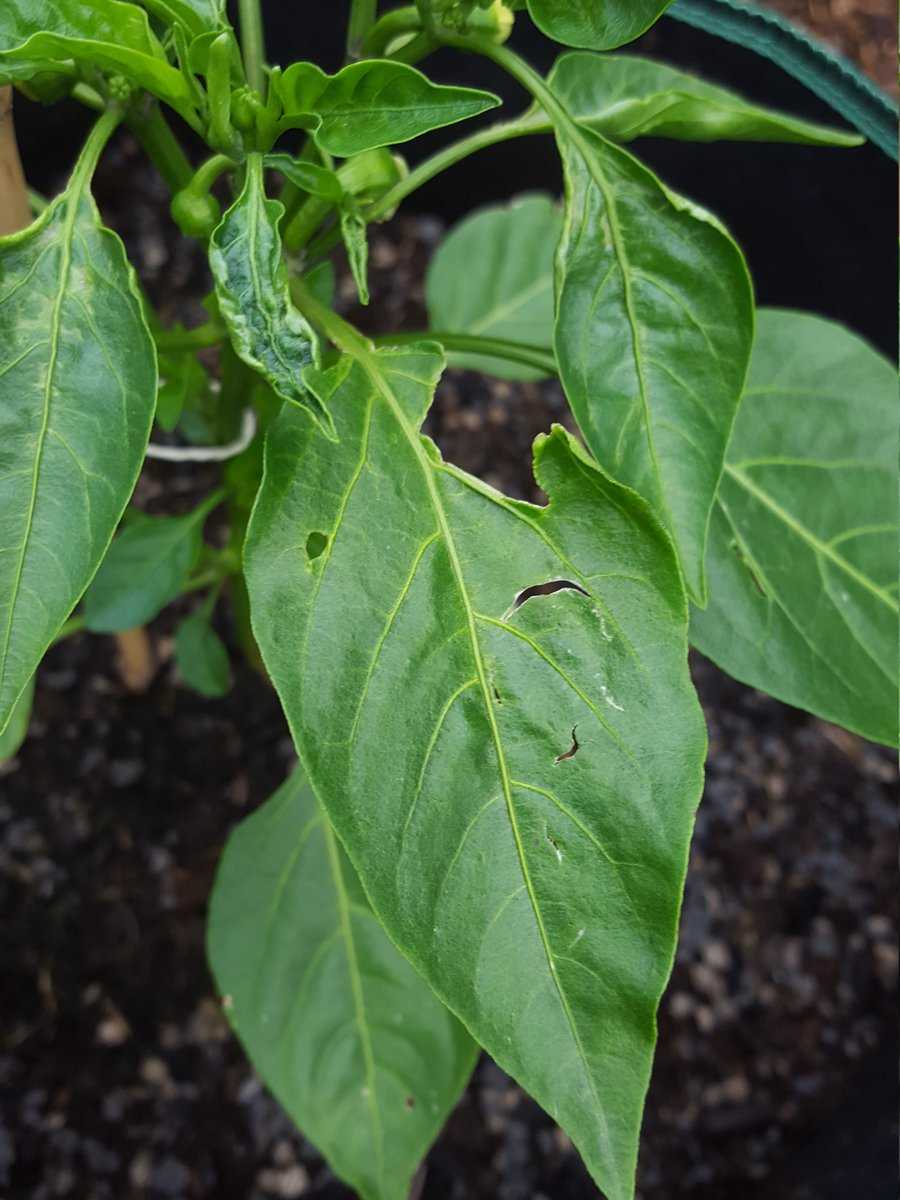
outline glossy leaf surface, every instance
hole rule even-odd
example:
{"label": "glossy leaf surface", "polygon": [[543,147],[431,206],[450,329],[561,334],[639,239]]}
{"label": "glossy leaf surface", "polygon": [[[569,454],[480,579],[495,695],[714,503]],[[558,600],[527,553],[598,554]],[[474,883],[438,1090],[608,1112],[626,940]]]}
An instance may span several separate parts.
{"label": "glossy leaf surface", "polygon": [[780,310],[761,310],[750,371],[714,513],[709,553],[710,601],[707,611],[693,613],[691,635],[697,647],[738,679],[878,741],[897,745],[897,382],[893,366],[844,327],[815,316]]}
{"label": "glossy leaf surface", "polygon": [[249,156],[245,184],[233,206],[229,208],[210,240],[209,258],[221,314],[226,323],[235,353],[249,366],[263,376],[281,398],[302,406],[318,421],[330,422],[326,412],[300,381],[303,368],[318,359],[316,335],[291,301],[287,273],[278,226],[284,205],[265,196],[261,156]]}
{"label": "glossy leaf surface", "polygon": [[91,143],[66,189],[29,229],[0,241],[0,730],[45,652],[97,569],[132,491],[142,462],[156,401],[156,364],[134,279],[119,238],[103,227],[89,191]]}
{"label": "glossy leaf surface", "polygon": [[[566,1128],[610,1200],[631,1198],[641,1112],[655,1041],[654,1011],[670,970],[692,819],[701,784],[706,734],[686,666],[686,605],[671,544],[643,501],[601,474],[561,428],[538,442],[535,474],[552,499],[547,510],[511,501],[443,462],[418,432],[443,364],[427,345],[404,351],[358,349],[358,359],[309,380],[327,399],[340,439],[333,447],[301,416],[286,408],[268,433],[264,481],[249,529],[245,558],[256,635],[310,777],[391,936],[488,1051]],[[527,592],[553,581],[570,581],[544,595]]]}
{"label": "glossy leaf surface", "polygon": [[338,203],[343,199],[344,191],[340,179],[335,172],[315,163],[283,153],[269,153],[265,157],[265,166],[278,170],[288,180],[304,192]]}
{"label": "glossy leaf surface", "polygon": [[[547,81],[563,100],[576,120],[615,142],[628,142],[643,135],[693,141],[740,140],[856,146],[865,140],[854,133],[804,121],[754,104],[737,94],[692,75],[648,59],[620,54],[608,56],[576,51],[558,58]],[[531,116],[540,121],[540,110],[531,110]]]}
{"label": "glossy leaf surface", "polygon": [[175,660],[182,678],[187,685],[200,694],[212,698],[224,696],[229,691],[231,684],[231,670],[227,650],[217,633],[213,629],[207,616],[202,612],[195,612],[180,623],[175,638]]}
{"label": "glossy leaf surface", "polygon": [[501,101],[493,94],[468,88],[436,85],[418,70],[404,64],[385,60],[367,60],[347,66],[331,77],[313,63],[296,63],[286,70],[278,83],[286,114],[307,113],[316,115],[321,121],[313,136],[320,147],[332,154],[345,157],[373,148],[405,142],[426,132],[476,116],[498,105]]}
{"label": "glossy leaf surface", "polygon": [[366,1200],[407,1200],[411,1177],[463,1088],[478,1054],[473,1041],[386,936],[309,785],[298,768],[267,803],[239,826],[229,839],[212,894],[208,940],[210,961],[221,992],[229,997],[226,1012],[259,1072],[303,1133],[317,1145],[335,1171]]}
{"label": "glossy leaf surface", "polygon": [[[431,326],[434,330],[508,339],[529,344],[548,351],[553,341],[554,307],[554,254],[562,228],[562,210],[549,196],[536,194],[518,197],[509,204],[482,209],[456,225],[438,247],[429,266],[426,282],[426,298]],[[546,376],[529,367],[481,355],[455,353],[449,356],[450,365],[478,370],[508,379],[538,379]]]}
{"label": "glossy leaf surface", "polygon": [[724,229],[708,214],[669,192],[649,170],[622,149],[566,120],[557,121],[557,136],[566,175],[565,223],[557,257],[556,355],[565,392],[588,445],[605,469],[648,499],[675,538],[690,594],[705,602],[704,557],[710,514],[744,380],[752,340],[753,318],[752,287],[741,252]]}
{"label": "glossy leaf surface", "polygon": [[191,91],[180,73],[168,64],[163,48],[150,29],[146,12],[136,5],[115,0],[56,0],[51,4],[36,4],[29,0],[5,0],[0,9],[0,79],[26,79],[57,64],[62,70],[68,61],[122,74],[165,100],[184,113],[192,110]]}
{"label": "glossy leaf surface", "polygon": [[96,632],[118,632],[145,624],[180,594],[200,556],[203,520],[209,509],[208,503],[192,513],[179,517],[149,517],[142,514],[132,519],[116,537],[85,597],[83,612],[87,629]]}
{"label": "glossy leaf surface", "polygon": [[640,37],[661,15],[673,0],[527,0],[529,12],[537,25],[548,37],[567,45],[596,50],[613,49]]}

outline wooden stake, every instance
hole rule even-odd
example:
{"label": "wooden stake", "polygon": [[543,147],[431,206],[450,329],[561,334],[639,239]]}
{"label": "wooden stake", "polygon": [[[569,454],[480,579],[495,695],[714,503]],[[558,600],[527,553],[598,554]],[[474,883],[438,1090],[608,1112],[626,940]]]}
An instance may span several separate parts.
{"label": "wooden stake", "polygon": [[22,168],[15,136],[12,107],[12,87],[0,87],[0,236],[15,232],[27,226],[32,219]]}

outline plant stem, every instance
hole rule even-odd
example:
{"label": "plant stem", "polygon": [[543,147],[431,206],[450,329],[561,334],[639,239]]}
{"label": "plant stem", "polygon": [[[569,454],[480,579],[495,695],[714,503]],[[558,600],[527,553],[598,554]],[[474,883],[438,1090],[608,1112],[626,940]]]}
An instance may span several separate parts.
{"label": "plant stem", "polygon": [[248,83],[262,96],[265,88],[265,54],[264,39],[260,0],[239,0],[239,16],[242,52]]}
{"label": "plant stem", "polygon": [[[409,174],[364,211],[367,221],[374,221],[392,211],[401,201],[440,173],[472,154],[488,147],[505,141],[543,131],[542,127],[519,118],[512,121],[496,124],[473,134],[445,148],[416,166]],[[310,257],[324,254],[340,240],[340,231],[333,230],[325,233],[310,245]]]}
{"label": "plant stem", "polygon": [[158,104],[154,100],[128,113],[127,124],[173,193],[181,190],[188,185],[193,177],[193,169]]}
{"label": "plant stem", "polygon": [[351,9],[347,32],[346,55],[348,62],[355,61],[363,57],[363,45],[376,21],[378,4],[378,0],[351,0]]}
{"label": "plant stem", "polygon": [[517,54],[506,46],[476,35],[459,35],[447,34],[441,38],[445,44],[480,54],[490,59],[518,81],[544,110],[552,122],[570,126],[573,121],[571,114],[538,72]]}
{"label": "plant stem", "polygon": [[401,345],[424,341],[434,341],[440,343],[446,350],[497,358],[531,367],[548,375],[556,375],[557,365],[552,350],[507,339],[489,338],[461,333],[438,331],[421,331],[382,335],[372,339],[375,345]]}
{"label": "plant stem", "polygon": [[406,43],[390,54],[390,60],[404,63],[408,65],[414,65],[435,51],[440,45],[439,41],[427,30],[423,30]]}
{"label": "plant stem", "polygon": [[415,4],[390,10],[381,16],[368,33],[362,48],[365,57],[379,58],[385,56],[389,47],[394,40],[407,34],[415,34],[421,30],[421,17]]}
{"label": "plant stem", "polygon": [[309,196],[297,210],[283,231],[283,243],[290,252],[296,252],[305,245],[316,231],[334,205],[330,200],[317,196]]}
{"label": "plant stem", "polygon": [[27,226],[32,219],[28,195],[14,131],[12,106],[13,95],[11,86],[0,88],[0,235],[10,234]]}

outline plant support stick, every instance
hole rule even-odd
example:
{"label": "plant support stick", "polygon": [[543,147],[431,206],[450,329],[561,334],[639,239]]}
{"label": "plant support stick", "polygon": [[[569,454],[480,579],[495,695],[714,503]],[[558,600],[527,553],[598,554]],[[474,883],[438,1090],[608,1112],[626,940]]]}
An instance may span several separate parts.
{"label": "plant support stick", "polygon": [[14,131],[12,104],[12,87],[0,87],[0,235],[7,235],[27,226],[32,220],[26,187]]}

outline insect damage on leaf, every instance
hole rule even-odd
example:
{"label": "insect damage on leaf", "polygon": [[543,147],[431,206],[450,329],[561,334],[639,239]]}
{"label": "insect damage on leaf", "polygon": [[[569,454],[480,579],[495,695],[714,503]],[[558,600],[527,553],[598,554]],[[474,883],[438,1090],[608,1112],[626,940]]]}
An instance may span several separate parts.
{"label": "insect damage on leaf", "polygon": [[572,728],[571,739],[571,745],[569,749],[555,757],[554,763],[557,764],[573,759],[581,748],[576,735],[577,726]]}

